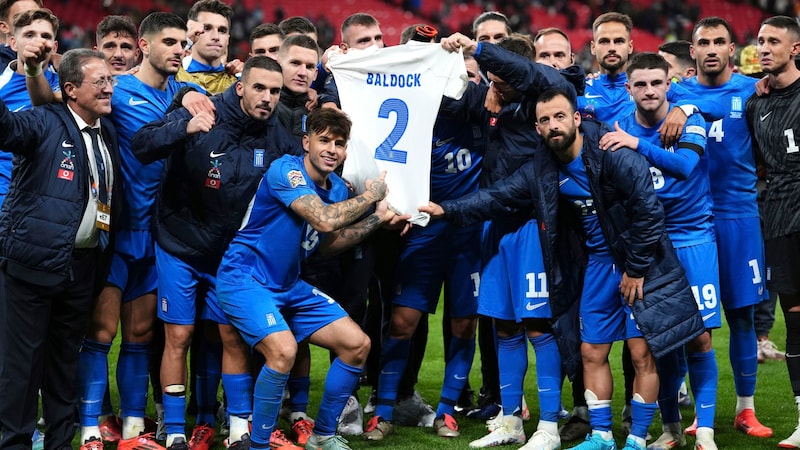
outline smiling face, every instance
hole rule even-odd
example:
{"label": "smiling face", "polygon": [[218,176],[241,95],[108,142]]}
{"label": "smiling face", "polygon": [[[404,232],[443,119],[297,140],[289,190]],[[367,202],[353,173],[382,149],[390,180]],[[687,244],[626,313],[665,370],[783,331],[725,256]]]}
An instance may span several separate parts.
{"label": "smiling face", "polygon": [[[57,49],[57,43],[55,40],[56,35],[52,24],[46,20],[41,19],[34,20],[28,25],[21,27],[15,31],[14,36],[11,37],[10,42],[11,48],[18,53],[22,53],[22,51],[28,43],[40,40],[44,40],[49,47],[51,47],[50,55],[56,53]],[[48,59],[49,62],[49,54]]]}
{"label": "smiling face", "polygon": [[619,22],[607,22],[598,26],[591,42],[591,53],[596,56],[598,62],[602,69],[607,73],[613,75],[623,71],[633,50],[633,43],[630,39],[630,34],[624,24]]}
{"label": "smiling face", "polygon": [[[98,118],[111,112],[111,98],[114,90],[112,74],[105,60],[97,58],[91,58],[82,66],[83,80],[79,85],[69,82],[65,84],[65,94],[68,99],[68,103],[81,118],[89,124],[93,124]],[[97,86],[102,83],[102,87]]]}
{"label": "smiling face", "polygon": [[326,180],[328,176],[332,173],[344,162],[346,155],[347,142],[345,138],[331,134],[329,128],[320,133],[311,132],[303,137],[303,146],[306,152],[305,165],[306,169],[314,180]]}
{"label": "smiling face", "polygon": [[125,73],[136,65],[139,55],[139,51],[135,37],[115,31],[114,31],[101,38],[95,48],[105,54],[112,72],[116,75]]}

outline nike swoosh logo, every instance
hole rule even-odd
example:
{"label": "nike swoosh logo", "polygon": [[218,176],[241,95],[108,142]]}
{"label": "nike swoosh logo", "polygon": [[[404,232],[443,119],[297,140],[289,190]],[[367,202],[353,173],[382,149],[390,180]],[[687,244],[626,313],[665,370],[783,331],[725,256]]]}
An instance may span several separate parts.
{"label": "nike swoosh logo", "polygon": [[466,376],[462,376],[454,375],[454,378],[457,380],[465,380],[466,378]]}
{"label": "nike swoosh logo", "polygon": [[27,105],[22,105],[24,106],[21,106],[12,111],[13,112],[18,112],[23,110],[26,106]]}
{"label": "nike swoosh logo", "polygon": [[383,375],[391,375],[399,373],[397,372],[387,372],[382,370],[380,373]]}
{"label": "nike swoosh logo", "polygon": [[745,377],[749,377],[756,376],[757,372],[752,372],[754,373],[747,374],[743,372],[741,372],[741,376]]}
{"label": "nike swoosh logo", "polygon": [[772,111],[771,111],[766,114],[761,116],[760,117],[760,121],[763,121],[767,118],[772,114]]}
{"label": "nike swoosh logo", "polygon": [[546,302],[542,302],[537,304],[533,304],[533,306],[529,301],[526,305],[526,310],[531,311],[535,310],[544,306],[548,303]]}
{"label": "nike swoosh logo", "polygon": [[758,292],[758,294],[759,296],[763,294],[763,287],[759,287]]}
{"label": "nike swoosh logo", "polygon": [[501,385],[500,388],[501,390],[507,388],[511,386],[511,384],[504,384],[506,385]]}
{"label": "nike swoosh logo", "polygon": [[226,152],[218,153],[217,153],[213,151],[209,154],[211,158],[218,158],[226,154]]}
{"label": "nike swoosh logo", "polygon": [[266,424],[262,424],[261,427],[262,430],[269,430],[269,427],[266,426]]}
{"label": "nike swoosh logo", "polygon": [[128,104],[131,106],[136,106],[145,104],[150,103],[146,100],[135,100],[132,96],[129,100]]}
{"label": "nike swoosh logo", "polygon": [[703,321],[705,321],[716,315],[716,312],[713,312],[706,315],[702,316]]}
{"label": "nike swoosh logo", "polygon": [[705,409],[710,408],[714,406],[714,404],[701,404],[700,407],[701,409]]}
{"label": "nike swoosh logo", "polygon": [[542,393],[543,392],[549,392],[553,389],[549,388],[540,389],[542,388],[538,389],[538,392]]}
{"label": "nike swoosh logo", "polygon": [[440,147],[454,140],[454,137],[449,137],[451,138],[445,139],[444,140],[438,139],[435,143],[435,147]]}
{"label": "nike swoosh logo", "polygon": [[570,178],[568,177],[564,179],[559,181],[559,187],[563,186],[565,184],[569,181]]}
{"label": "nike swoosh logo", "polygon": [[75,145],[71,143],[66,140],[65,140],[60,144],[65,148],[73,148],[74,146]]}
{"label": "nike swoosh logo", "polygon": [[584,96],[588,99],[600,98],[603,96],[601,95],[595,95],[586,93]]}

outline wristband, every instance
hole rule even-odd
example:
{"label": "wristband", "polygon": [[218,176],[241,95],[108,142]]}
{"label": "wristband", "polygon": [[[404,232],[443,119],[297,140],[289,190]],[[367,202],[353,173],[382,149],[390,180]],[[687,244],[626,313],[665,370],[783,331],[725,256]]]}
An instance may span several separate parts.
{"label": "wristband", "polygon": [[26,77],[33,78],[37,77],[42,74],[43,70],[42,68],[42,64],[39,64],[33,67],[28,66],[25,62],[23,66]]}

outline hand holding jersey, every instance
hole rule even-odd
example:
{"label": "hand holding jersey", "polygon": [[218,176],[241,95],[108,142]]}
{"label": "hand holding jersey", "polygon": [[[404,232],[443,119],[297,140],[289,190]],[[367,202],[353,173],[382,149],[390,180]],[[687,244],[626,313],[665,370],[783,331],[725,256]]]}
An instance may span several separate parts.
{"label": "hand holding jersey", "polygon": [[[353,119],[353,131],[343,174],[360,193],[366,179],[377,176],[380,170],[387,170],[386,182],[392,188],[387,198],[393,210],[412,215],[411,223],[425,226],[429,216],[417,212],[417,206],[429,201],[430,145],[435,120],[442,94],[457,99],[464,91],[467,81],[463,58],[460,54],[447,52],[438,45],[423,43],[414,44],[381,49],[372,47],[363,50],[351,49],[346,53],[331,54],[328,64],[337,83],[342,109]],[[403,67],[404,73],[398,73],[397,67]]]}

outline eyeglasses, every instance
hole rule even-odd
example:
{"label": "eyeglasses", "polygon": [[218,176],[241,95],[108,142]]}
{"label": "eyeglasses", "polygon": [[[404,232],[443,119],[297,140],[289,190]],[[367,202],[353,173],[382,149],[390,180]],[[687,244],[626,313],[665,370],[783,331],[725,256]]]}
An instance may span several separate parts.
{"label": "eyeglasses", "polygon": [[105,78],[101,78],[96,81],[92,82],[87,82],[88,84],[93,85],[96,89],[101,90],[105,89],[109,85],[113,87],[117,86],[118,80],[114,77],[109,76]]}

